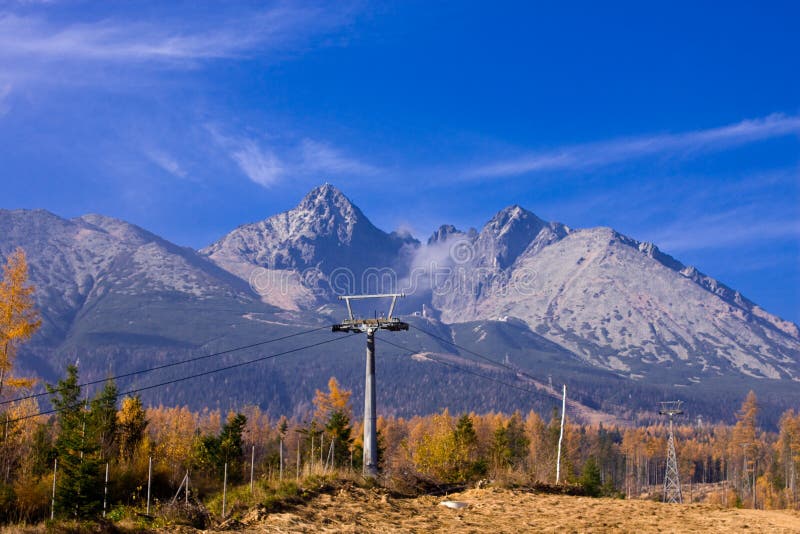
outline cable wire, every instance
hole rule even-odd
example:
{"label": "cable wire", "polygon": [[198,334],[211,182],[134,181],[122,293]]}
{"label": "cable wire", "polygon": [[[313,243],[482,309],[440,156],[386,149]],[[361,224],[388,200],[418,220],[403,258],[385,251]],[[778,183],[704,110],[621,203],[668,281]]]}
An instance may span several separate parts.
{"label": "cable wire", "polygon": [[[105,382],[109,380],[115,380],[146,373],[213,357],[231,353],[256,347],[299,336],[330,328],[329,324],[320,327],[247,345],[233,348],[218,352],[159,365],[152,367],[86,382],[77,385],[80,388]],[[47,391],[23,396],[10,400],[0,401],[0,406],[24,400],[41,397],[49,394]]]}
{"label": "cable wire", "polygon": [[[319,346],[358,335],[358,333],[354,333],[343,337],[337,337],[301,347],[242,362],[203,372],[190,375],[148,386],[133,389],[119,393],[117,397],[130,395],[168,385],[199,377],[205,376],[259,362],[296,352]],[[53,409],[13,419],[7,420],[6,424],[12,423],[35,417],[57,413],[59,409]],[[69,408],[75,408],[85,403],[82,399],[81,403],[73,405]]]}
{"label": "cable wire", "polygon": [[514,367],[510,365],[495,360],[458,344],[453,341],[418,327],[410,323],[410,327],[423,333],[429,336],[444,342],[480,358],[494,365],[502,367],[508,370],[521,375],[527,378],[538,382],[537,378],[520,369]]}
{"label": "cable wire", "polygon": [[[479,373],[467,368],[443,361],[431,356],[427,355],[425,357],[435,362],[445,366],[477,376],[486,379],[491,380],[506,386],[512,388],[531,394],[540,394],[543,392],[536,391],[509,383],[492,376]],[[388,344],[412,354],[419,353],[419,350],[414,350],[388,340],[388,339],[381,337],[381,342]]]}

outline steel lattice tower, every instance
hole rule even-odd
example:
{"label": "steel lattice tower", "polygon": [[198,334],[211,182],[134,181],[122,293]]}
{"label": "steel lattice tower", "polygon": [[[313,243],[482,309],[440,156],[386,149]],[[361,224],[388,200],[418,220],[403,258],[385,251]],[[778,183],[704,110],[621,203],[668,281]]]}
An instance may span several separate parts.
{"label": "steel lattice tower", "polygon": [[673,429],[673,422],[674,416],[684,413],[681,407],[682,401],[668,401],[661,402],[662,408],[658,414],[669,416],[669,429],[668,448],[666,468],[664,483],[664,502],[671,503],[682,503],[682,496],[675,447],[675,443]]}

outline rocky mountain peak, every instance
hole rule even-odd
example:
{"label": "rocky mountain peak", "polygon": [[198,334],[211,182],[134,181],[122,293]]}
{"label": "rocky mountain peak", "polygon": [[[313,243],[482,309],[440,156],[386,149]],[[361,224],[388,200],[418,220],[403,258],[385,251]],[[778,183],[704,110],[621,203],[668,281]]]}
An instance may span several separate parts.
{"label": "rocky mountain peak", "polygon": [[312,268],[320,274],[311,280],[316,292],[317,286],[327,287],[326,276],[337,269],[344,269],[360,282],[363,271],[372,268],[396,267],[401,260],[400,250],[407,246],[415,246],[419,243],[412,237],[386,233],[373,225],[360,209],[335,187],[327,183],[311,190],[293,209],[256,223],[241,226],[201,252],[219,266],[247,281],[256,268],[301,271]]}
{"label": "rocky mountain peak", "polygon": [[329,183],[318,186],[313,189],[301,200],[296,209],[314,209],[321,206],[335,206],[340,209],[346,211],[357,209],[347,197],[337,188]]}
{"label": "rocky mountain peak", "polygon": [[334,236],[342,243],[349,243],[353,238],[354,232],[359,231],[371,233],[379,232],[356,206],[338,188],[326,183],[311,190],[299,203],[296,207],[276,217],[283,217],[291,229],[292,234],[305,235],[310,238]]}
{"label": "rocky mountain peak", "polygon": [[491,230],[498,234],[508,231],[512,231],[516,228],[526,227],[529,228],[540,228],[547,223],[531,212],[515,204],[501,210],[486,224],[485,229]]}
{"label": "rocky mountain peak", "polygon": [[[571,229],[557,222],[547,222],[516,204],[500,210],[481,230],[461,231],[452,225],[441,225],[428,242],[440,248],[426,252],[410,235],[382,232],[339,190],[326,183],[310,191],[293,209],[236,229],[200,253],[173,244],[134,225],[99,214],[66,220],[43,210],[0,210],[0,260],[19,245],[26,250],[44,326],[30,346],[42,363],[50,358],[59,365],[77,353],[94,355],[94,373],[106,372],[108,362],[135,361],[120,354],[171,353],[177,346],[200,347],[210,339],[247,335],[243,321],[254,321],[253,332],[262,337],[264,328],[283,328],[342,308],[329,305],[337,293],[390,292],[392,281],[373,276],[391,267],[402,282],[427,258],[449,253],[458,264],[449,277],[435,282],[449,291],[428,291],[422,284],[405,309],[421,311],[419,318],[475,340],[484,351],[504,355],[537,362],[541,352],[531,352],[528,343],[517,342],[519,330],[528,328],[558,352],[539,369],[563,367],[572,377],[577,364],[588,369],[586,397],[602,403],[595,380],[598,372],[613,373],[616,387],[628,379],[639,381],[633,392],[650,385],[702,389],[733,383],[731,378],[771,380],[765,387],[790,392],[796,405],[796,383],[800,378],[800,328],[768,313],[736,291],[659,250],[654,244],[635,240],[608,228]],[[489,324],[498,320],[515,330],[513,336]]]}
{"label": "rocky mountain peak", "polygon": [[504,269],[510,266],[536,239],[543,229],[547,228],[548,224],[531,212],[517,205],[513,205],[500,210],[484,227],[477,238],[476,247],[482,262],[489,266]]}
{"label": "rocky mountain peak", "polygon": [[13,209],[15,210],[0,209],[0,230],[7,232],[15,231],[18,225],[25,224],[45,228],[49,225],[62,220],[61,218],[51,212],[44,209]]}
{"label": "rocky mountain peak", "polygon": [[462,233],[455,226],[448,224],[444,224],[439,227],[429,238],[427,242],[428,245],[447,241],[450,236]]}

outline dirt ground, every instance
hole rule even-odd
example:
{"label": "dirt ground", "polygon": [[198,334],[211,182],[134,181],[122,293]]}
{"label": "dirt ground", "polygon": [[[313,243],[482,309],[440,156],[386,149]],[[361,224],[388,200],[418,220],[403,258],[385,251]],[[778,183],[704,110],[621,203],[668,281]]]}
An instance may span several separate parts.
{"label": "dirt ground", "polygon": [[[365,490],[358,488],[343,488],[332,494],[320,494],[311,501],[281,513],[269,513],[256,509],[245,515],[240,522],[233,522],[217,530],[255,533],[276,532],[504,532],[512,533],[531,532],[766,532],[774,533],[800,532],[800,512],[727,509],[704,504],[672,505],[640,500],[597,499],[582,497],[546,495],[493,488],[473,489],[445,497],[394,498],[377,490]],[[469,505],[458,510],[440,505],[443,500],[461,501]]]}

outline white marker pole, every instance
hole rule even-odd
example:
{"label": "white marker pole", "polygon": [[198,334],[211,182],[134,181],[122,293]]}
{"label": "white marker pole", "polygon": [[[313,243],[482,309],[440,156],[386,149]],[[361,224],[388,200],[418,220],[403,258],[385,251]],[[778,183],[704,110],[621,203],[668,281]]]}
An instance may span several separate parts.
{"label": "white marker pole", "polygon": [[561,420],[561,425],[558,445],[557,458],[556,484],[559,484],[560,480],[560,464],[565,420],[566,396],[566,385],[563,385],[562,407]]}
{"label": "white marker pole", "polygon": [[103,517],[106,517],[107,499],[108,490],[109,468],[109,464],[110,463],[106,462],[105,477],[104,489],[103,510]]}
{"label": "white marker pole", "polygon": [[57,463],[57,457],[54,461],[53,482],[52,490],[51,511],[51,520],[55,519],[54,518],[55,494],[56,496],[56,485]]}
{"label": "white marker pole", "polygon": [[150,513],[150,508],[151,488],[152,466],[152,456],[149,456],[148,473],[147,499],[146,509],[146,513],[149,517]]}
{"label": "white marker pole", "polygon": [[226,500],[227,480],[227,476],[228,466],[227,461],[224,465],[223,499],[222,506],[222,517],[224,520],[226,513]]}
{"label": "white marker pole", "polygon": [[254,463],[255,447],[253,444],[251,452],[251,459],[250,480],[250,492],[252,495],[253,491],[254,469]]}

